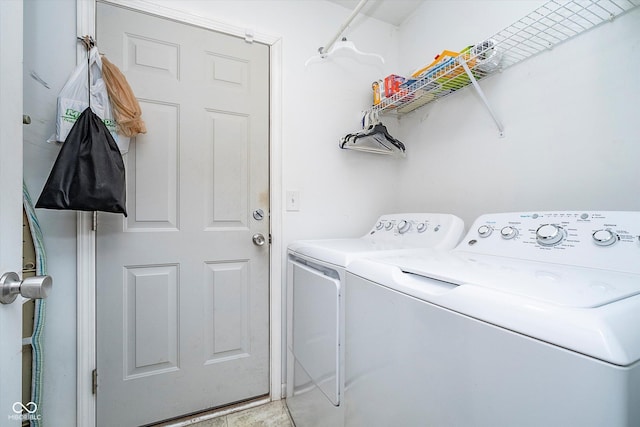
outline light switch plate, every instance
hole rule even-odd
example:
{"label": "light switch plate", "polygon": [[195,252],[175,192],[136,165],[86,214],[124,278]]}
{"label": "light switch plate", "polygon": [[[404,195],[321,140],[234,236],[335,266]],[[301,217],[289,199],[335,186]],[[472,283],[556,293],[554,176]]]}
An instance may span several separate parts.
{"label": "light switch plate", "polygon": [[299,211],[300,209],[300,191],[296,190],[287,190],[286,195],[286,210],[289,211]]}

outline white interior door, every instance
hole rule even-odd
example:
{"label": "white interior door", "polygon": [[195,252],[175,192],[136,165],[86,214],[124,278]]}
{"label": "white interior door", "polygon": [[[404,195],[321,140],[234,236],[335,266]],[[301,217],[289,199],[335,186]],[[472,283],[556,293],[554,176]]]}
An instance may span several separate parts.
{"label": "white interior door", "polygon": [[[0,1],[0,239],[0,275],[9,272],[21,273],[22,229],[22,55],[22,1]],[[22,316],[21,297],[11,304],[0,304],[0,425],[21,425],[21,406],[13,404],[21,402],[22,340]]]}
{"label": "white interior door", "polygon": [[[97,3],[97,46],[126,76],[141,105],[148,132],[135,138],[126,157],[128,218],[110,214],[99,214],[97,241],[97,364],[98,368],[97,423],[100,427],[141,425],[269,394],[269,243],[258,247],[251,238],[258,233],[269,239],[268,131],[269,121],[269,46],[111,5]],[[264,215],[253,214],[259,208]]]}

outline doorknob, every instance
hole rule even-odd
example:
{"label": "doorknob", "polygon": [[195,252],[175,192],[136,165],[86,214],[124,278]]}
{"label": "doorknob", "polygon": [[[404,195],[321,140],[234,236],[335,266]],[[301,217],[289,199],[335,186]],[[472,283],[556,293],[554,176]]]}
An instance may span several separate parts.
{"label": "doorknob", "polygon": [[254,244],[258,246],[262,246],[265,244],[266,240],[263,234],[259,233],[255,234],[254,234],[252,238]]}
{"label": "doorknob", "polygon": [[49,275],[43,276],[37,276],[26,278],[20,282],[19,276],[15,272],[6,273],[0,277],[0,303],[5,304],[10,304],[16,299],[18,294],[21,294],[24,298],[39,299],[46,298],[52,287],[52,279]]}

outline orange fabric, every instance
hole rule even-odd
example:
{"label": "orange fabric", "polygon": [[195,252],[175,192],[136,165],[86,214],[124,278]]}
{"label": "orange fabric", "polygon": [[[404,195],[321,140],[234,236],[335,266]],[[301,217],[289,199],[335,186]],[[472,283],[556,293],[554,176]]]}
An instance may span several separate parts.
{"label": "orange fabric", "polygon": [[125,136],[130,137],[136,136],[140,133],[146,133],[146,127],[144,122],[141,117],[142,113],[140,106],[132,90],[125,77],[117,67],[104,56],[102,56],[102,71],[104,80],[118,127],[118,132]]}

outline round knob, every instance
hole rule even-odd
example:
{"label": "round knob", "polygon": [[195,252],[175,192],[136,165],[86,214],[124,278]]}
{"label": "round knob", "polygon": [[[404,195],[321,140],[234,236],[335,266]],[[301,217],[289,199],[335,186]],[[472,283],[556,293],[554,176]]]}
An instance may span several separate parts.
{"label": "round knob", "polygon": [[42,299],[47,297],[49,293],[52,288],[52,278],[49,276],[33,276],[23,280],[20,288],[20,292],[23,297],[33,299]]}
{"label": "round knob", "polygon": [[398,232],[401,234],[403,234],[407,232],[411,229],[411,223],[405,220],[403,220],[398,223]]}
{"label": "round knob", "polygon": [[388,222],[387,223],[384,228],[386,229],[384,230],[388,230],[387,231],[392,229],[394,224],[392,224],[394,223],[390,221]]}
{"label": "round knob", "polygon": [[595,231],[592,235],[595,244],[601,246],[608,246],[614,244],[618,239],[618,235],[610,230],[608,229],[603,229]]}
{"label": "round knob", "polygon": [[20,281],[18,275],[14,272],[4,274],[0,279],[0,303],[5,304],[11,304],[17,297],[17,295],[21,295],[26,298],[37,299],[46,298],[52,287],[52,278],[49,276],[33,276]]}
{"label": "round knob", "polygon": [[492,228],[486,225],[482,225],[477,230],[480,237],[485,238],[491,235],[491,234],[493,230]]}
{"label": "round knob", "polygon": [[501,234],[502,238],[507,239],[512,239],[517,236],[518,232],[516,228],[510,226],[506,226],[501,229]]}
{"label": "round knob", "polygon": [[416,227],[418,232],[421,233],[427,230],[427,224],[425,223],[419,223]]}
{"label": "round knob", "polygon": [[384,227],[384,223],[381,221],[379,221],[376,225],[376,227],[375,225],[376,230],[380,230]]}
{"label": "round knob", "polygon": [[536,239],[539,244],[545,246],[551,246],[555,245],[559,243],[563,240],[565,236],[563,228],[557,225],[553,224],[545,224],[536,229]]}
{"label": "round knob", "polygon": [[257,233],[253,235],[252,238],[253,243],[257,246],[262,246],[266,243],[266,239],[264,235],[260,233]]}

